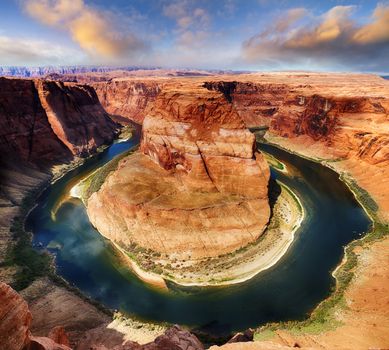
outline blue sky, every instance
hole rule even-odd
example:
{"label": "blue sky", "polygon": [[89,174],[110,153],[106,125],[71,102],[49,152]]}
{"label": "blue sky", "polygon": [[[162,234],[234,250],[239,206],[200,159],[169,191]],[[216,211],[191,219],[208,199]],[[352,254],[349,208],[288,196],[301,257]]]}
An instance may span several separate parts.
{"label": "blue sky", "polygon": [[129,65],[222,69],[281,70],[312,70],[389,72],[389,3],[372,1],[306,1],[236,0],[110,0],[3,0],[0,4],[0,65],[76,65],[80,64]]}

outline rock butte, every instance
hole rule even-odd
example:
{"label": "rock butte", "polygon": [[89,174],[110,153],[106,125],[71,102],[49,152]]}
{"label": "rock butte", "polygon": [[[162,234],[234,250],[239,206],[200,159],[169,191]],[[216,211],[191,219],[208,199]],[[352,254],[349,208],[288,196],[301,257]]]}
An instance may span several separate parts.
{"label": "rock butte", "polygon": [[[389,195],[380,189],[389,187],[389,124],[388,120],[389,102],[389,81],[374,75],[362,74],[277,72],[273,73],[258,73],[169,79],[165,77],[133,77],[115,78],[110,81],[92,84],[96,89],[103,106],[109,111],[128,119],[141,123],[155,102],[155,95],[150,95],[150,90],[158,89],[163,91],[172,87],[184,87],[192,84],[205,85],[208,89],[222,92],[232,103],[238,113],[248,126],[266,125],[270,127],[268,134],[272,141],[303,155],[324,160],[330,160],[338,172],[349,174],[361,187],[368,191],[381,209],[379,215],[385,220],[389,220]],[[138,88],[136,94],[132,93],[136,85]],[[131,104],[121,104],[124,100]],[[122,91],[116,91],[119,85]]]}
{"label": "rock butte", "polygon": [[232,105],[227,102],[221,93],[207,90],[197,84],[177,89],[166,89],[160,93],[144,121],[140,151],[121,161],[117,170],[110,175],[100,190],[91,196],[87,205],[88,214],[92,223],[101,233],[129,252],[133,244],[180,259],[198,259],[216,256],[234,251],[256,240],[263,232],[269,220],[270,212],[267,195],[270,172],[266,162],[261,154],[254,151],[255,136],[246,129],[244,123]]}

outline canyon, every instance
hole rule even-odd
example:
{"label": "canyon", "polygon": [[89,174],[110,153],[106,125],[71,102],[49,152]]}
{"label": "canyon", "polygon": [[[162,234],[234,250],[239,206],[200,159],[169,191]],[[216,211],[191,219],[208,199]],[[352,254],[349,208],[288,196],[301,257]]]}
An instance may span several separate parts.
{"label": "canyon", "polygon": [[116,171],[109,175],[99,191],[92,194],[87,202],[87,211],[92,224],[106,237],[118,244],[125,251],[132,252],[134,245],[150,251],[149,257],[158,253],[167,256],[169,260],[188,261],[206,259],[233,252],[255,241],[262,235],[270,217],[270,208],[268,202],[268,185],[270,173],[267,163],[260,152],[255,152],[255,136],[246,129],[243,121],[231,105],[226,103],[223,95],[218,92],[210,92],[203,88],[188,84],[184,87],[164,89],[158,96],[143,122],[140,151],[121,160]]}
{"label": "canyon", "polygon": [[[64,164],[80,161],[84,158],[96,152],[98,148],[113,141],[117,134],[119,125],[112,121],[107,113],[100,104],[94,89],[86,85],[74,85],[66,83],[38,80],[0,78],[0,176],[1,180],[0,195],[1,211],[0,228],[0,254],[1,260],[6,259],[13,233],[9,231],[13,220],[18,213],[26,193],[48,182],[52,176],[53,172],[59,174]],[[6,282],[15,272],[15,268],[5,267],[0,267],[1,274]]]}
{"label": "canyon", "polygon": [[[151,215],[158,225],[168,230],[177,210],[184,212],[177,204],[186,205],[186,209],[204,211],[204,201],[201,197],[213,198],[215,207],[223,203],[224,210],[236,211],[239,206],[245,223],[222,221],[239,229],[252,226],[264,228],[270,214],[266,198],[267,192],[268,167],[261,155],[253,150],[254,138],[245,127],[267,126],[266,140],[335,169],[360,196],[362,204],[382,227],[382,241],[368,243],[355,250],[357,261],[354,277],[345,293],[346,310],[337,306],[333,311],[339,327],[313,335],[309,333],[296,335],[280,327],[269,340],[225,345],[223,349],[264,349],[297,347],[308,348],[348,348],[385,347],[388,343],[386,332],[388,327],[387,306],[388,287],[387,224],[389,220],[389,197],[386,189],[389,183],[389,82],[371,75],[304,73],[257,73],[253,74],[171,78],[155,76],[114,78],[98,82],[84,78],[88,85],[50,81],[0,78],[0,148],[2,156],[1,203],[1,254],[2,261],[12,238],[9,227],[27,191],[49,180],[54,167],[93,154],[101,145],[112,142],[117,133],[118,123],[127,124],[133,121],[143,124],[143,136],[139,152],[121,161],[116,172],[110,175],[98,193],[92,194],[88,204],[91,220],[102,233],[114,239],[118,231],[126,232],[133,223],[130,216],[121,222],[115,216],[114,205],[118,204],[127,213],[140,213],[143,227]],[[261,228],[253,236],[235,237],[228,248],[212,240],[207,241],[213,255],[236,249],[261,234]],[[22,346],[29,327],[29,311],[19,299],[18,316],[22,320],[16,342]],[[79,322],[85,330],[100,327],[100,335],[106,332],[108,318],[93,308],[91,318],[99,319],[93,325]],[[172,253],[177,247],[177,242],[163,249],[153,235],[145,242],[135,243],[166,253]],[[11,282],[18,270],[2,265],[2,280]],[[194,240],[192,252],[193,257],[207,257],[207,252]],[[200,196],[196,202],[184,197],[187,189]],[[207,218],[215,228],[216,236],[220,227],[210,214]],[[44,309],[35,308],[32,317],[38,320]],[[111,226],[114,220],[121,223],[109,232],[103,226]],[[145,194],[143,190],[153,186],[156,195]],[[161,222],[155,210],[166,212]],[[62,291],[70,298],[78,299],[71,291]],[[69,303],[69,312],[80,312]],[[142,238],[153,232],[151,228],[142,234]],[[201,228],[203,221],[190,224]],[[69,319],[56,325],[69,325]],[[237,180],[231,177],[232,173],[239,174]],[[143,183],[140,173],[147,174]],[[79,309],[88,308],[86,301]],[[128,201],[135,195],[137,202]],[[14,300],[18,298],[7,289]],[[102,203],[108,203],[107,208],[102,208]],[[249,217],[254,222],[246,224]],[[70,339],[73,348],[76,341]],[[252,212],[263,213],[260,217]]]}

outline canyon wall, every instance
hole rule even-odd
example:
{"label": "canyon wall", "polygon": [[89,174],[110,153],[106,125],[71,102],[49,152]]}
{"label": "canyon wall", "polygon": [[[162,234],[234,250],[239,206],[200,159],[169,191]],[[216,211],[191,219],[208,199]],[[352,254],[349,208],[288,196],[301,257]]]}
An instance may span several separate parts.
{"label": "canyon wall", "polygon": [[389,185],[389,181],[386,170],[389,166],[389,125],[388,121],[389,101],[389,81],[373,75],[363,74],[286,73],[263,73],[170,79],[164,77],[130,78],[118,78],[108,83],[94,84],[104,107],[110,112],[118,115],[118,121],[125,122],[129,119],[141,123],[155,103],[158,94],[174,86],[178,89],[189,83],[196,83],[212,91],[217,91],[223,94],[226,102],[231,102],[247,126],[269,126],[268,138],[272,141],[309,157],[330,161],[332,166],[336,166],[338,171],[350,176],[363,188],[369,192],[378,206],[382,208],[380,216],[389,221],[389,201],[379,188]]}
{"label": "canyon wall", "polygon": [[103,106],[112,116],[116,120],[121,123],[125,124],[129,121],[133,121],[141,124],[147,112],[147,108],[153,104],[162,87],[165,84],[163,78],[157,81],[145,78],[146,79],[132,80],[127,80],[123,79],[119,80],[113,80],[108,82],[94,83],[92,85],[96,91],[100,101]]}
{"label": "canyon wall", "polygon": [[199,259],[232,252],[256,240],[262,233],[268,222],[270,213],[268,198],[269,167],[261,154],[254,151],[255,137],[246,128],[244,123],[232,105],[226,102],[222,94],[208,91],[199,85],[188,82],[186,86],[167,87],[161,92],[144,120],[140,152],[122,161],[117,170],[109,176],[99,192],[93,194],[88,201],[88,213],[92,223],[103,235],[117,243],[128,252],[133,244],[182,259]]}
{"label": "canyon wall", "polygon": [[101,105],[93,88],[85,85],[67,84],[52,81],[0,78],[0,232],[0,261],[4,260],[11,237],[9,229],[12,219],[18,212],[22,200],[26,193],[49,179],[54,165],[61,165],[69,162],[76,157],[84,157],[95,152],[99,146],[112,142],[117,132],[118,125],[111,120]]}
{"label": "canyon wall", "polygon": [[94,152],[99,146],[112,141],[116,133],[117,126],[109,117],[100,104],[95,91],[89,86],[85,85],[67,84],[50,81],[0,78],[0,150],[3,162],[8,159],[16,160],[43,168],[72,159],[75,156],[85,156]]}
{"label": "canyon wall", "polygon": [[112,329],[106,324],[91,330],[85,329],[80,329],[81,334],[78,341],[71,348],[68,334],[62,326],[56,326],[51,329],[46,336],[34,336],[32,333],[32,316],[26,301],[18,293],[5,283],[0,282],[0,350],[68,350],[75,349],[80,350],[91,349],[110,350],[108,349],[123,350],[129,349],[138,350],[185,350],[189,349],[198,350],[205,350],[200,341],[192,334],[182,329],[178,326],[173,326],[157,337],[154,341],[141,345],[136,342],[125,339],[124,335]]}
{"label": "canyon wall", "polygon": [[205,84],[208,88],[227,93],[239,113],[249,126],[269,125],[268,140],[309,157],[326,161],[339,172],[356,181],[360,187],[369,192],[376,204],[371,204],[373,210],[377,205],[379,217],[384,220],[389,220],[389,197],[380,189],[389,187],[389,82],[377,76],[352,74],[305,74],[301,73],[291,74],[256,74],[240,77],[238,81],[209,82]]}

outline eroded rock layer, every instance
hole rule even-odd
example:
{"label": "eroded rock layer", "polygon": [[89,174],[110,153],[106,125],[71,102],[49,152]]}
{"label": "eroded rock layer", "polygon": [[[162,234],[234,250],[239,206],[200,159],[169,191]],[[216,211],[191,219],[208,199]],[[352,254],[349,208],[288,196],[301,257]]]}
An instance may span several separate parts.
{"label": "eroded rock layer", "polygon": [[177,258],[194,259],[216,256],[234,251],[254,241],[262,234],[269,219],[270,211],[267,197],[269,174],[268,165],[260,153],[254,151],[255,137],[245,127],[244,123],[231,104],[227,104],[222,94],[208,91],[197,84],[189,84],[178,89],[165,89],[158,97],[152,109],[144,121],[140,152],[129,157],[121,162],[117,171],[110,175],[101,189],[90,197],[88,204],[88,213],[92,223],[102,234],[129,251],[134,244]]}
{"label": "eroded rock layer", "polygon": [[383,189],[389,187],[389,81],[376,76],[360,74],[281,73],[277,74],[263,74],[241,75],[238,80],[209,81],[205,83],[208,88],[226,93],[239,113],[249,126],[266,125],[270,127],[268,134],[270,140],[306,156],[327,161],[339,172],[352,179],[371,195],[376,204],[371,204],[374,211],[380,208],[379,214],[382,219],[389,220],[389,198]]}
{"label": "eroded rock layer", "polygon": [[154,81],[153,79],[146,79],[134,80],[114,80],[107,82],[96,83],[92,84],[98,96],[100,101],[106,110],[119,122],[125,124],[130,121],[134,121],[138,123],[142,123],[148,107],[153,104],[165,81]]}
{"label": "eroded rock layer", "polygon": [[52,81],[0,78],[0,262],[5,256],[8,244],[11,239],[9,228],[12,218],[18,213],[18,206],[28,191],[46,181],[50,178],[53,165],[59,165],[70,162],[75,157],[82,157],[93,153],[100,146],[113,140],[117,132],[117,124],[112,121],[102,107],[93,88],[85,85],[67,84]]}
{"label": "eroded rock layer", "polygon": [[0,282],[0,348],[10,350],[19,350],[28,345],[30,333],[29,329],[32,317],[27,304],[11,287],[4,283]]}

